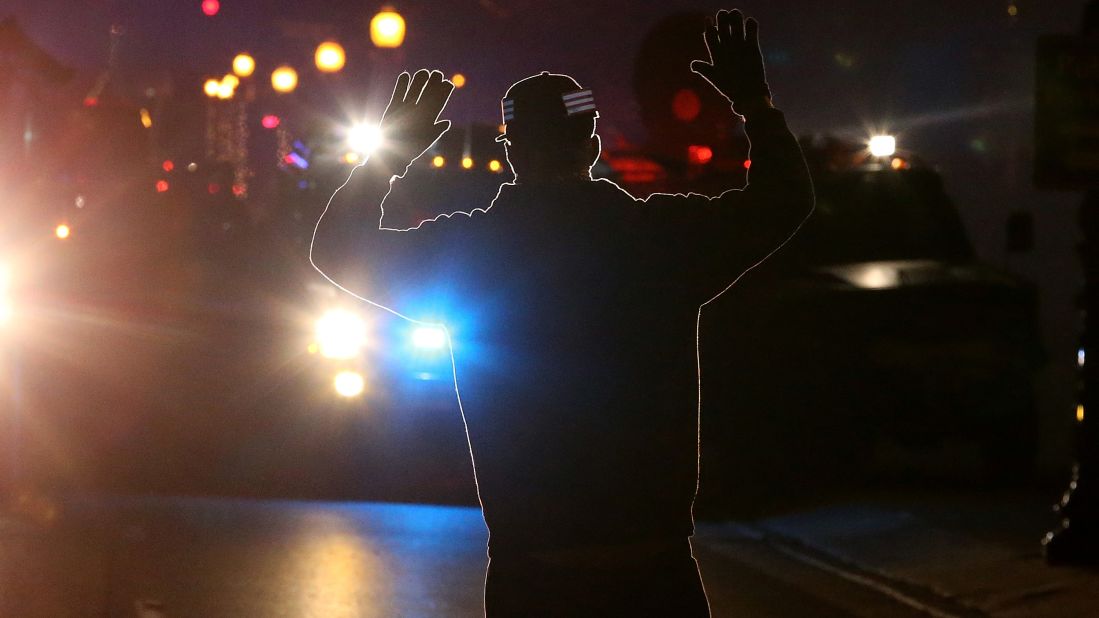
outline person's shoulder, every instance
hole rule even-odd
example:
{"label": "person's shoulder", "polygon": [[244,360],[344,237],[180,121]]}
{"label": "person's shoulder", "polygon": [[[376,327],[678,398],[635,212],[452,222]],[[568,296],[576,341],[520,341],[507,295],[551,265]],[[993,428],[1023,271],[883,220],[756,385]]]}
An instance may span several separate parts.
{"label": "person's shoulder", "polygon": [[604,194],[611,199],[633,202],[640,201],[631,193],[610,179],[604,178],[596,178],[591,181],[590,186],[593,190]]}

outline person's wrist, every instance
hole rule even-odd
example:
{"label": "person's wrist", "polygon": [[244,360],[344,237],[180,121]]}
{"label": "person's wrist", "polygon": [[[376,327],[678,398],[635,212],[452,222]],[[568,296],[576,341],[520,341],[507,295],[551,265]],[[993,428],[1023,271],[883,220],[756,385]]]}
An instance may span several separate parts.
{"label": "person's wrist", "polygon": [[762,110],[773,108],[773,103],[769,94],[761,94],[744,98],[738,100],[733,103],[733,110],[738,114],[747,117],[751,116]]}

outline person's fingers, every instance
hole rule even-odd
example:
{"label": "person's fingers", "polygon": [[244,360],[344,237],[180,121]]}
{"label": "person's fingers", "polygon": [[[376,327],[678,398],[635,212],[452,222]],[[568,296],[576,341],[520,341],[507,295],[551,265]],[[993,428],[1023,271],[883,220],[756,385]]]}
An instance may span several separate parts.
{"label": "person's fingers", "polygon": [[712,62],[716,61],[720,50],[720,45],[717,28],[715,27],[709,27],[704,32],[704,40]]}
{"label": "person's fingers", "polygon": [[754,18],[748,17],[745,22],[745,41],[751,46],[758,47],[758,23]]}
{"label": "person's fingers", "polygon": [[420,69],[413,75],[406,99],[406,103],[412,105],[418,101],[430,75],[429,71],[425,69]]}
{"label": "person's fingers", "polygon": [[[743,43],[745,39],[744,20],[743,14],[739,9],[735,9],[730,12],[730,16],[728,22],[728,41],[735,43]],[[723,37],[727,36],[723,31]]]}
{"label": "person's fingers", "polygon": [[400,104],[404,101],[408,88],[411,77],[408,72],[401,72],[397,78],[391,98],[386,108],[388,110],[393,108],[395,103]]}
{"label": "person's fingers", "polygon": [[729,11],[722,9],[717,12],[714,27],[717,42],[728,42],[727,34],[728,30]]}
{"label": "person's fingers", "polygon": [[419,105],[425,110],[425,114],[431,114],[432,121],[438,117],[454,90],[454,85],[449,81],[442,79],[440,72],[437,79],[433,77],[426,85],[420,98]]}
{"label": "person's fingers", "polygon": [[441,72],[436,70],[432,70],[428,72],[428,78],[421,93],[417,103],[421,103],[425,102],[424,97],[438,84],[443,80],[443,76]]}

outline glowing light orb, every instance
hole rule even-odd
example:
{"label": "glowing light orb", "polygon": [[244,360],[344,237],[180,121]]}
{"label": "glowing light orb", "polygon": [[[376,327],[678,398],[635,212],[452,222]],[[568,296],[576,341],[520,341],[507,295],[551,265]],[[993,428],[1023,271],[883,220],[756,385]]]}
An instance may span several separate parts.
{"label": "glowing light orb", "polygon": [[364,155],[368,155],[374,152],[382,143],[382,135],[380,129],[377,125],[361,124],[353,127],[348,131],[347,140],[348,147],[353,151]]}
{"label": "glowing light orb", "polygon": [[461,161],[461,166],[465,169],[470,169],[473,167],[474,163],[473,159],[468,156],[464,156]]}
{"label": "glowing light orb", "polygon": [[278,127],[281,121],[277,115],[267,114],[262,117],[261,121],[261,125],[266,129],[274,129]]}
{"label": "glowing light orb", "polygon": [[491,172],[497,173],[501,171],[503,167],[500,161],[493,159],[488,164],[488,168]]}
{"label": "glowing light orb", "polygon": [[234,57],[232,64],[232,71],[238,76],[243,78],[251,76],[255,72],[256,64],[254,58],[248,54],[242,53]]}
{"label": "glowing light orb", "polygon": [[385,8],[372,18],[370,25],[370,36],[374,45],[381,48],[396,48],[402,44],[405,36],[406,27],[404,18],[391,8]]}
{"label": "glowing light orb", "polygon": [[203,0],[201,4],[201,9],[204,14],[211,17],[216,15],[220,9],[220,4],[219,0]]}
{"label": "glowing light orb", "polygon": [[204,82],[203,91],[207,96],[212,98],[218,96],[220,88],[220,81],[212,78],[207,80]]}
{"label": "glowing light orb", "polygon": [[66,224],[60,224],[56,226],[54,231],[56,238],[63,240],[68,239],[71,235],[71,228]]}
{"label": "glowing light orb", "polygon": [[888,135],[877,135],[870,138],[868,145],[869,150],[871,154],[876,157],[887,157],[893,155],[896,149],[896,141],[894,136]]}
{"label": "glowing light orb", "polygon": [[446,163],[446,159],[441,155],[435,155],[432,160],[432,166],[436,168],[440,168],[444,167]]}
{"label": "glowing light orb", "polygon": [[416,348],[435,350],[443,348],[447,342],[446,332],[443,328],[436,326],[421,326],[413,330],[412,337],[413,344]]}
{"label": "glowing light orb", "polygon": [[456,88],[462,88],[466,83],[466,78],[462,73],[457,73],[452,76],[450,80]]}
{"label": "glowing light orb", "polygon": [[344,48],[338,43],[331,41],[326,41],[319,44],[315,51],[315,62],[317,69],[322,72],[329,73],[337,72],[344,68],[346,61],[346,56]]}
{"label": "glowing light orb", "polygon": [[365,323],[357,316],[345,310],[335,309],[324,314],[315,324],[315,339],[320,349],[320,354],[326,358],[337,359],[348,359],[356,357],[366,342],[366,330]]}
{"label": "glowing light orb", "polygon": [[298,82],[298,74],[292,67],[284,65],[275,69],[271,75],[271,83],[274,90],[281,93],[289,93],[296,89]]}
{"label": "glowing light orb", "polygon": [[365,381],[362,375],[353,371],[341,371],[335,377],[333,382],[336,392],[341,396],[347,398],[353,398],[362,394],[365,389]]}

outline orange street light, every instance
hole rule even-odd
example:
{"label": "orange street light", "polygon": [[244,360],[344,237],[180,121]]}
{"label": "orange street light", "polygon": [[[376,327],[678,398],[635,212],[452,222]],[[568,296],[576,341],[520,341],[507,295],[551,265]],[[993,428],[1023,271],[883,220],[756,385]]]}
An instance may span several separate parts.
{"label": "orange street light", "polygon": [[291,92],[297,87],[298,81],[298,74],[291,66],[284,65],[275,69],[271,75],[271,81],[273,89],[281,93],[287,93]]}
{"label": "orange street light", "polygon": [[219,92],[220,85],[220,81],[216,79],[210,78],[205,81],[203,88],[204,93],[211,98],[217,97]]}
{"label": "orange street light", "polygon": [[256,64],[254,58],[246,53],[241,53],[234,57],[232,64],[232,70],[237,76],[242,78],[251,76],[255,72]]}
{"label": "orange street light", "polygon": [[346,54],[344,49],[339,43],[332,41],[326,41],[319,44],[315,51],[315,62],[316,66],[321,72],[330,73],[334,73],[343,69],[346,63]]}
{"label": "orange street light", "polygon": [[391,7],[385,7],[373,17],[370,23],[370,31],[371,39],[375,46],[382,48],[396,48],[402,44],[405,36],[406,27],[404,18]]}

